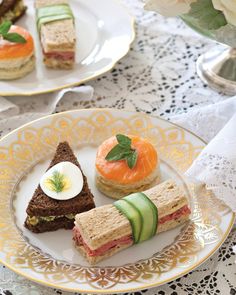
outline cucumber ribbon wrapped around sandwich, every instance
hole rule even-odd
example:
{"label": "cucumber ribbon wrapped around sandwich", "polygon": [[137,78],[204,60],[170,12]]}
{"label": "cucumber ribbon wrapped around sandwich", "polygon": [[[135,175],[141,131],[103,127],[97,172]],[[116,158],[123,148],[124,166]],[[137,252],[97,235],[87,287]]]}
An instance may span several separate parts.
{"label": "cucumber ribbon wrapped around sandwich", "polygon": [[158,217],[158,212],[157,208],[151,200],[143,193],[134,193],[127,196],[118,201],[114,202],[114,206],[123,214],[124,214],[130,223],[132,228],[133,240],[135,244],[142,242],[151,238],[155,235],[157,231]]}
{"label": "cucumber ribbon wrapped around sandwich", "polygon": [[160,233],[171,229],[183,224],[189,220],[191,212],[187,195],[183,189],[173,180],[168,180],[148,190],[131,194],[111,204],[104,205],[75,216],[75,226],[73,230],[73,238],[76,247],[86,258],[90,264],[95,264],[104,259],[112,256],[116,253],[133,245],[140,243],[153,237],[156,233]]}

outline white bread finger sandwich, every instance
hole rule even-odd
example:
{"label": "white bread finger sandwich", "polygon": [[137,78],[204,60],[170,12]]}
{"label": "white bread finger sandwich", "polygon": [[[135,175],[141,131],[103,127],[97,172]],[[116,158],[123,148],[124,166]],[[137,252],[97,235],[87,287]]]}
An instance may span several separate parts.
{"label": "white bread finger sandwich", "polygon": [[74,17],[71,8],[70,8],[68,0],[36,0],[35,5],[36,5],[37,25],[41,43],[44,58],[44,62],[47,67],[55,69],[69,69],[73,68],[75,61],[76,39],[76,34],[75,30]]}
{"label": "white bread finger sandwich", "polygon": [[120,251],[133,245],[149,239],[158,233],[174,228],[188,220],[191,212],[189,208],[187,197],[184,192],[174,181],[170,180],[158,185],[153,188],[148,190],[143,193],[138,193],[132,194],[117,201],[112,205],[107,205],[96,208],[84,213],[77,214],[75,218],[75,226],[73,230],[74,235],[73,239],[76,247],[88,261],[91,264],[95,264],[100,261],[111,256]]}

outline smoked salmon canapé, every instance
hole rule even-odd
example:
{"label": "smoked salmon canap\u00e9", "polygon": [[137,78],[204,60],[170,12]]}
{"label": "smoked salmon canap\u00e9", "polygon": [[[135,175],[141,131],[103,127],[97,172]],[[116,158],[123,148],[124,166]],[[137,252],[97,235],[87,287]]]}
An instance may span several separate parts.
{"label": "smoked salmon canap\u00e9", "polygon": [[33,39],[29,32],[23,28],[18,26],[13,25],[12,26],[10,22],[6,22],[0,25],[0,80],[8,80],[17,79],[23,77],[29,73],[33,70],[35,66],[34,43]]}
{"label": "smoked salmon canap\u00e9", "polygon": [[96,184],[98,189],[106,195],[115,199],[119,199],[131,193],[145,190],[159,183],[160,181],[160,177],[159,160],[157,152],[154,146],[147,140],[138,136],[118,134],[106,140],[98,147],[96,158]]}

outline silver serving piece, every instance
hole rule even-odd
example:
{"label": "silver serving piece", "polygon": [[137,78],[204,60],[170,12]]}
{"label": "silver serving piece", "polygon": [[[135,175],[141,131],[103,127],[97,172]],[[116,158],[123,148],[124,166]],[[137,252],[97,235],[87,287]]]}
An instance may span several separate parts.
{"label": "silver serving piece", "polygon": [[191,17],[190,20],[187,15],[181,17],[184,22],[190,27],[197,32],[204,36],[221,43],[211,50],[200,56],[197,61],[197,72],[199,76],[203,81],[205,83],[215,90],[220,91],[228,95],[236,95],[236,27],[232,25],[228,24],[224,26],[217,30],[210,30],[204,29],[196,24],[197,23],[192,23]]}
{"label": "silver serving piece", "polygon": [[227,46],[223,46],[209,51],[199,57],[197,61],[197,72],[199,76],[204,82],[215,90],[220,91],[228,95],[236,95],[236,48],[231,48]]}

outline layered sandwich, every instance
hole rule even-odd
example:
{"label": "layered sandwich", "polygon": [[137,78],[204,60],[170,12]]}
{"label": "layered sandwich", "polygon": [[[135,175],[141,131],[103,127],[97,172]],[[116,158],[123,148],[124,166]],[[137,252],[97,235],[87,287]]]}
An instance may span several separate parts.
{"label": "layered sandwich", "polygon": [[59,69],[71,69],[75,62],[76,38],[75,26],[74,21],[74,17],[71,8],[70,8],[68,0],[36,0],[35,4],[36,6],[37,26],[40,38],[43,53],[44,61],[45,65],[50,68]]}
{"label": "layered sandwich", "polygon": [[[33,71],[35,67],[34,41],[30,33],[23,28],[18,26],[13,25],[9,22],[5,22],[0,26],[0,80],[8,80],[17,79],[23,77]],[[1,36],[1,32],[5,32],[2,34]]]}
{"label": "layered sandwich", "polygon": [[117,135],[107,139],[98,148],[96,159],[96,184],[98,189],[106,195],[115,199],[119,199],[133,192],[143,191],[154,186],[160,182],[160,174],[158,154],[154,146],[148,140],[138,136],[118,134]]}
{"label": "layered sandwich", "polygon": [[142,193],[138,193],[132,194],[116,202],[112,205],[107,205],[93,209],[88,212],[76,215],[75,220],[75,226],[73,230],[73,239],[76,247],[86,258],[90,264],[94,264],[126,248],[151,238],[157,233],[166,231],[184,223],[188,220],[191,212],[189,207],[188,200],[183,190],[172,180],[163,183]]}
{"label": "layered sandwich", "polygon": [[0,24],[5,21],[9,21],[14,22],[18,20],[21,16],[23,16],[27,8],[26,7],[23,0],[0,0]]}
{"label": "layered sandwich", "polygon": [[47,171],[42,176],[41,180],[30,201],[27,208],[27,217],[25,221],[25,226],[33,232],[38,233],[49,231],[53,231],[61,228],[68,229],[73,229],[75,216],[78,213],[87,211],[95,207],[93,196],[88,186],[87,180],[81,169],[79,162],[67,142],[61,142],[58,146],[54,156]]}

